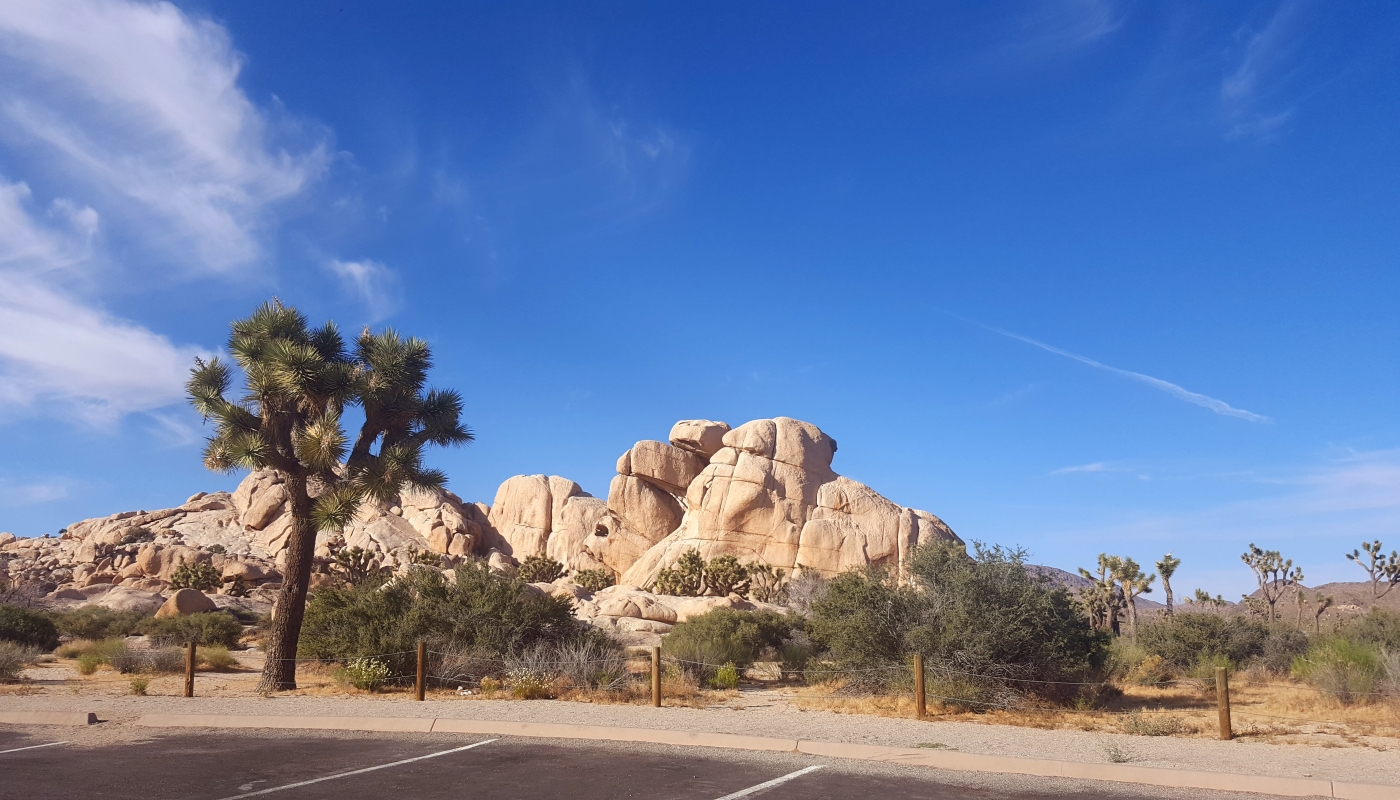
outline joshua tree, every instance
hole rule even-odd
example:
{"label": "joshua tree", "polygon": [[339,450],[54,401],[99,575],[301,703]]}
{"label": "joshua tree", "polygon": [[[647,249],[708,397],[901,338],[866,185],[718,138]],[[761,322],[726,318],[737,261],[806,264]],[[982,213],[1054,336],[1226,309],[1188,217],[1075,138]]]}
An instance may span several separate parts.
{"label": "joshua tree", "polygon": [[1099,630],[1110,630],[1117,635],[1119,631],[1119,614],[1125,603],[1122,590],[1117,581],[1117,575],[1123,566],[1121,558],[1101,553],[1097,562],[1098,570],[1095,574],[1081,567],[1078,572],[1092,584],[1079,594],[1090,616],[1091,626]]}
{"label": "joshua tree", "polygon": [[1267,604],[1267,613],[1269,621],[1276,619],[1275,605],[1289,587],[1299,586],[1304,577],[1300,567],[1294,567],[1291,559],[1284,560],[1279,551],[1264,551],[1251,542],[1249,550],[1240,556],[1255,574],[1263,601]]}
{"label": "joshua tree", "polygon": [[1314,609],[1314,620],[1315,634],[1320,633],[1320,618],[1326,610],[1333,605],[1334,599],[1332,595],[1324,596],[1319,592],[1316,593]]}
{"label": "joshua tree", "polygon": [[[230,400],[225,396],[234,378],[231,367],[219,359],[197,360],[187,390],[197,411],[217,426],[204,451],[205,466],[216,471],[271,469],[279,473],[289,494],[293,528],[287,547],[284,577],[267,643],[267,660],[259,686],[260,691],[295,689],[295,661],[318,531],[338,531],[348,524],[363,500],[387,501],[406,488],[440,488],[447,478],[441,471],[423,467],[422,452],[426,445],[456,445],[472,441],[472,433],[460,422],[461,398],[456,392],[424,389],[431,360],[428,344],[387,330],[378,336],[365,329],[349,353],[334,322],[312,330],[303,315],[274,299],[233,325],[227,348],[243,372],[244,393]],[[339,420],[344,408],[359,404],[365,417],[352,446]]]}
{"label": "joshua tree", "polygon": [[1138,619],[1135,602],[1137,596],[1151,592],[1151,583],[1157,578],[1155,574],[1143,575],[1140,566],[1130,557],[1122,558],[1116,575],[1129,615],[1130,636],[1135,639]]}
{"label": "joshua tree", "polygon": [[1223,596],[1218,594],[1213,598],[1203,589],[1197,588],[1194,593],[1193,602],[1210,605],[1217,609],[1222,608],[1225,604]]}
{"label": "joshua tree", "polygon": [[1171,616],[1173,612],[1173,594],[1170,581],[1176,569],[1181,565],[1181,560],[1169,553],[1154,564],[1161,578],[1165,597],[1166,615]]}
{"label": "joshua tree", "polygon": [[[1372,588],[1372,607],[1396,585],[1400,583],[1400,554],[1393,550],[1387,559],[1382,551],[1383,545],[1379,539],[1369,543],[1363,542],[1360,549],[1344,555],[1366,571]],[[1361,560],[1362,551],[1364,551],[1369,562]],[[1383,583],[1385,587],[1384,592],[1380,588]]]}

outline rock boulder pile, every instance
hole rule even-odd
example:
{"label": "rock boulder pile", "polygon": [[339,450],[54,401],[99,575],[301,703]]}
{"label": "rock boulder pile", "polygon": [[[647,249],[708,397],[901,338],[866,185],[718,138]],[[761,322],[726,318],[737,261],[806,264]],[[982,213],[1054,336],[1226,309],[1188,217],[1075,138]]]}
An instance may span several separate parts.
{"label": "rock boulder pile", "polygon": [[[901,572],[911,548],[930,541],[961,541],[932,513],[897,505],[869,487],[832,471],[837,442],[810,423],[780,416],[734,427],[710,420],[677,421],[666,441],[640,440],[619,457],[606,499],[593,497],[567,477],[519,475],[502,482],[491,505],[466,502],[451,492],[406,492],[391,503],[365,502],[343,533],[318,536],[318,556],[327,561],[336,547],[363,548],[385,567],[402,567],[435,553],[444,569],[464,557],[486,558],[496,568],[509,569],[531,555],[544,554],[560,562],[570,571],[605,570],[619,585],[592,596],[565,579],[540,589],[574,594],[581,617],[612,630],[656,634],[700,608],[750,603],[742,598],[663,598],[643,590],[687,551],[696,549],[705,560],[729,554],[742,563],[762,563],[794,574],[810,571],[827,576],[873,564]],[[261,471],[248,475],[233,493],[196,494],[176,509],[126,512],[72,524],[59,538],[20,539],[0,533],[0,577],[51,592],[54,602],[100,602],[161,606],[171,593],[170,580],[180,565],[207,562],[266,604],[279,586],[291,524],[288,497],[275,472]]]}

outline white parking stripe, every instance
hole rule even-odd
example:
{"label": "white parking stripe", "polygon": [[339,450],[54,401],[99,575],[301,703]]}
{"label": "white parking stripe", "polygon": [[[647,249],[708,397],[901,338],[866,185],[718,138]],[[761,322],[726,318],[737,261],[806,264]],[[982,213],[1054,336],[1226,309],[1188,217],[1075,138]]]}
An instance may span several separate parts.
{"label": "white parking stripe", "polygon": [[774,779],[722,797],[717,800],[736,800],[784,783],[821,768],[825,765],[814,765]]}
{"label": "white parking stripe", "polygon": [[498,740],[491,739],[465,746],[430,754],[347,772],[339,773],[286,785],[252,792],[247,792],[221,800],[239,800],[243,798],[266,794],[360,774],[468,750]]}
{"label": "white parking stripe", "polygon": [[0,751],[0,754],[10,753],[64,744],[69,743],[66,741],[62,741],[58,742],[55,742],[18,748],[8,750]]}

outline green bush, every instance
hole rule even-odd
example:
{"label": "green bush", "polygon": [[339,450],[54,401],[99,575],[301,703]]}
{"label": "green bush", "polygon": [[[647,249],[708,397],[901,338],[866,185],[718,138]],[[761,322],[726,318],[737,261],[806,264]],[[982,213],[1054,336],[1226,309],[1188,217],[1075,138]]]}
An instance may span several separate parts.
{"label": "green bush", "polygon": [[436,570],[417,570],[381,585],[370,579],[358,585],[321,589],[308,604],[301,632],[299,656],[338,661],[354,658],[383,655],[393,675],[407,675],[414,667],[415,643],[424,639],[435,649],[497,656],[518,652],[539,642],[560,643],[603,635],[573,617],[571,599],[535,595],[522,580],[492,572],[484,562],[472,561],[457,567],[453,583]]}
{"label": "green bush", "polygon": [[1190,668],[1203,655],[1220,655],[1234,664],[1243,664],[1261,655],[1270,636],[1269,627],[1262,621],[1244,617],[1228,617],[1206,612],[1178,612],[1169,618],[1162,617],[1139,623],[1136,642],[1147,653],[1161,656],[1169,666],[1182,670]]}
{"label": "green bush", "polygon": [[705,614],[694,616],[676,625],[662,641],[663,654],[680,661],[682,671],[697,681],[710,680],[724,664],[732,664],[741,669],[746,668],[761,656],[770,652],[781,652],[785,642],[802,623],[801,618],[769,612],[755,612],[721,608]]}
{"label": "green bush", "polygon": [[[990,678],[1016,678],[1050,682],[1086,681],[1098,675],[1107,655],[1108,637],[1092,629],[1066,589],[1053,585],[1047,576],[1026,570],[1025,552],[975,544],[972,558],[956,545],[938,544],[915,548],[908,567],[918,589],[919,622],[908,634],[908,647],[943,665]],[[1059,694],[1055,683],[1024,684],[1016,683],[1018,690],[1045,695]]]}
{"label": "green bush", "polygon": [[88,676],[94,674],[99,666],[105,662],[103,655],[95,651],[87,651],[77,654],[77,670],[80,675]]}
{"label": "green bush", "polygon": [[517,576],[521,580],[528,583],[550,583],[563,576],[565,570],[563,564],[543,554],[535,554],[526,557],[520,565],[517,571]]}
{"label": "green bush", "polygon": [[811,639],[823,656],[842,668],[861,668],[883,666],[901,662],[906,652],[905,638],[919,621],[918,598],[912,589],[895,585],[882,570],[875,569],[842,573],[826,582],[824,592],[810,607],[810,620],[807,629]]}
{"label": "green bush", "polygon": [[371,658],[356,658],[348,661],[345,666],[336,671],[337,678],[363,691],[375,692],[382,688],[386,681],[390,676],[390,667],[383,660]]}
{"label": "green bush", "polygon": [[704,581],[705,563],[696,548],[682,553],[674,567],[670,567],[659,570],[651,588],[658,594],[678,596],[698,596],[702,594],[705,586]]}
{"label": "green bush", "polygon": [[591,592],[597,592],[614,585],[615,580],[612,572],[604,568],[577,571],[573,576],[574,582],[584,589]]}
{"label": "green bush", "polygon": [[149,678],[134,678],[130,680],[130,686],[131,694],[139,696],[146,696],[149,683]]}
{"label": "green bush", "polygon": [[190,588],[205,592],[213,591],[222,583],[222,575],[210,562],[200,561],[192,563],[182,563],[173,572],[170,579],[170,585],[174,589]]}
{"label": "green bush", "polygon": [[725,597],[732,593],[743,595],[747,594],[750,584],[748,569],[744,566],[733,555],[722,555],[711,560],[703,569],[703,580],[706,592],[721,597]]}
{"label": "green bush", "polygon": [[736,665],[732,663],[727,663],[717,670],[715,675],[710,682],[712,687],[716,689],[726,689],[730,690],[737,689],[739,681],[739,674]]}
{"label": "green bush", "polygon": [[238,662],[226,647],[218,645],[197,647],[197,661],[211,671],[229,671],[238,666]]}
{"label": "green bush", "polygon": [[12,642],[20,645],[37,648],[45,652],[53,651],[59,644],[59,633],[53,622],[43,614],[16,606],[0,605],[0,640]]}
{"label": "green bush", "polygon": [[1348,620],[1337,628],[1336,635],[1353,641],[1370,644],[1387,650],[1400,651],[1400,614],[1382,608],[1373,608],[1365,615]]}
{"label": "green bush", "polygon": [[151,618],[143,623],[140,630],[151,638],[153,644],[159,646],[182,645],[192,641],[197,645],[220,645],[226,647],[236,646],[243,634],[243,627],[233,614],[223,611],[157,618]]}
{"label": "green bush", "polygon": [[60,633],[78,639],[100,640],[109,638],[134,635],[151,615],[133,611],[115,611],[101,606],[89,605],[66,611],[50,613],[50,617]]}
{"label": "green bush", "polygon": [[1305,655],[1294,661],[1293,675],[1344,704],[1368,701],[1383,685],[1386,678],[1386,671],[1380,650],[1373,645],[1335,636],[1317,640]]}

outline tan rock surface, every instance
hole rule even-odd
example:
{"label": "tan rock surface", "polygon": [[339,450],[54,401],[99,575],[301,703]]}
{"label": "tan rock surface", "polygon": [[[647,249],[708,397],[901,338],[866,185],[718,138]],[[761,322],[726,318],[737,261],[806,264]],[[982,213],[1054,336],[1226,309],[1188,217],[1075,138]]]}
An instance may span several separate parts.
{"label": "tan rock surface", "polygon": [[186,588],[175,591],[160,607],[155,614],[156,619],[175,616],[184,616],[197,613],[211,612],[219,609],[214,600],[198,590]]}
{"label": "tan rock surface", "polygon": [[723,438],[731,429],[727,423],[708,420],[683,420],[676,423],[672,428],[668,438],[672,445],[696,454],[706,461],[723,446]]}

